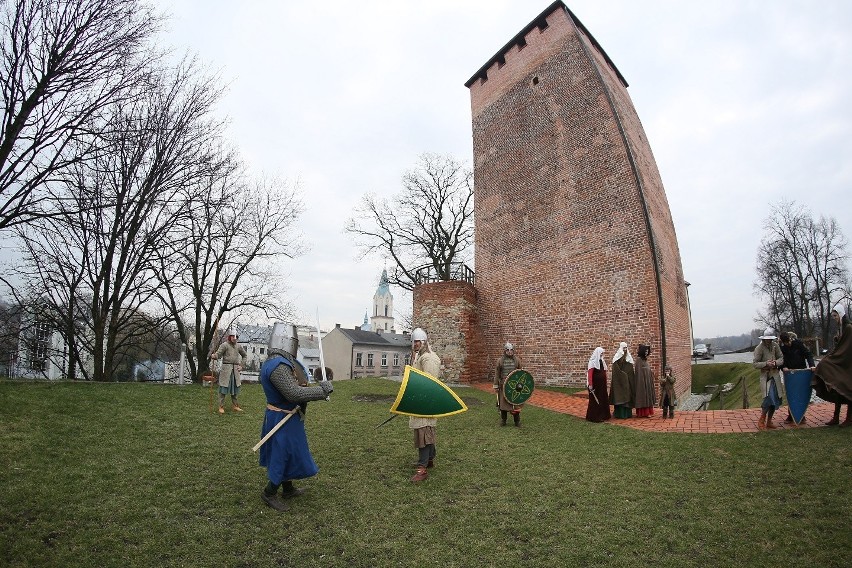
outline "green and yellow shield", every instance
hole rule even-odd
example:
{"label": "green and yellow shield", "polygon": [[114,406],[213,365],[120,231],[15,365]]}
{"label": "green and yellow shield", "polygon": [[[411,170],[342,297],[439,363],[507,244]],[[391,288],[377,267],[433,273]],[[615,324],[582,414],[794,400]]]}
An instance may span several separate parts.
{"label": "green and yellow shield", "polygon": [[524,403],[529,399],[533,392],[535,387],[532,375],[527,371],[520,369],[516,369],[507,376],[503,384],[503,393],[507,401],[511,404],[516,405],[520,405]]}
{"label": "green and yellow shield", "polygon": [[401,386],[395,401],[390,409],[391,413],[418,417],[435,418],[457,414],[468,410],[467,406],[451,389],[438,379],[429,375],[410,366],[406,366]]}

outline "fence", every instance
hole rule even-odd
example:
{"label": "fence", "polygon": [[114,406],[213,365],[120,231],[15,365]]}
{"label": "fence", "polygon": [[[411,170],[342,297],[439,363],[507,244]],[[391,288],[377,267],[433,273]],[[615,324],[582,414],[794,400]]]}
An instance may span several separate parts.
{"label": "fence", "polygon": [[451,263],[447,266],[443,267],[442,273],[444,271],[447,277],[439,273],[438,269],[433,265],[425,265],[415,269],[415,284],[417,285],[434,282],[445,281],[463,281],[475,286],[475,274],[473,270],[464,263]]}

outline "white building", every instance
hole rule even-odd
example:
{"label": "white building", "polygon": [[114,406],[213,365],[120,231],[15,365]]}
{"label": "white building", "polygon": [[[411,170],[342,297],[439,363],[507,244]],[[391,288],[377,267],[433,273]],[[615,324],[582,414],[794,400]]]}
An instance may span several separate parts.
{"label": "white building", "polygon": [[381,330],[386,333],[395,333],[393,311],[393,296],[390,291],[386,268],[380,277],[379,284],[373,298],[373,315],[371,318],[370,328],[366,330],[364,325],[360,326],[362,331],[376,331]]}

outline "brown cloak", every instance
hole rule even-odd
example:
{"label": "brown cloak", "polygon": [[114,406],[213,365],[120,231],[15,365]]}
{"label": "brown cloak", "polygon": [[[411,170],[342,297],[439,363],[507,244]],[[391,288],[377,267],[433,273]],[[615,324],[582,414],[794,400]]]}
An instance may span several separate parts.
{"label": "brown cloak", "polygon": [[656,391],[654,381],[654,377],[648,361],[639,357],[636,364],[635,371],[635,391],[634,408],[647,408],[654,407],[656,402]]}
{"label": "brown cloak", "polygon": [[835,349],[819,362],[814,373],[814,388],[820,398],[837,403],[852,403],[852,324],[847,320],[843,328],[841,337]]}
{"label": "brown cloak", "polygon": [[610,399],[611,404],[618,405],[630,406],[634,397],[633,388],[634,378],[634,365],[628,362],[626,356],[624,356],[612,364],[611,376]]}

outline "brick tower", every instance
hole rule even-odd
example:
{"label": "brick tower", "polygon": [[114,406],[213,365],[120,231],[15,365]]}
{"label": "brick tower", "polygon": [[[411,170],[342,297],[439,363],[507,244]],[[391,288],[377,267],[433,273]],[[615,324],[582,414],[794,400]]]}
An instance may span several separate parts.
{"label": "brick tower", "polygon": [[620,341],[627,341],[634,355],[640,342],[652,345],[651,365],[658,377],[663,364],[671,364],[678,378],[677,393],[688,392],[691,382],[691,337],[687,294],[675,231],[663,186],[648,140],[627,91],[627,83],[599,44],[563,2],[557,0],[514,37],[465,83],[471,94],[475,190],[476,252],[475,264],[479,319],[488,358],[497,358],[505,341],[511,341],[537,382],[544,384],[577,384],[585,381],[587,361],[595,346],[603,346],[609,362]]}

